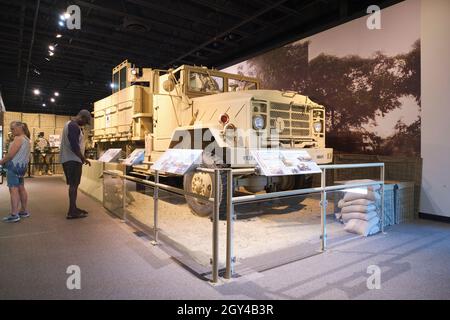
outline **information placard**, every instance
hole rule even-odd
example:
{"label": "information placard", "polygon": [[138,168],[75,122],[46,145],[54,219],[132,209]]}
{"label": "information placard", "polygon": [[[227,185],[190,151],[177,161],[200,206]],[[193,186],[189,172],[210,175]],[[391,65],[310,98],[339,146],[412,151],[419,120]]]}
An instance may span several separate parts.
{"label": "information placard", "polygon": [[162,172],[183,175],[196,165],[201,164],[201,157],[203,150],[189,149],[169,149],[152,165],[151,169],[156,170]]}
{"label": "information placard", "polygon": [[128,166],[134,165],[141,164],[144,160],[145,149],[135,149],[122,163]]}
{"label": "information placard", "polygon": [[108,149],[98,160],[98,161],[105,162],[113,162],[118,160],[121,154],[122,149],[118,148],[110,148],[112,149]]}
{"label": "information placard", "polygon": [[50,147],[59,148],[61,144],[61,136],[59,135],[49,135],[49,143]]}
{"label": "information placard", "polygon": [[296,175],[320,173],[321,171],[317,164],[312,159],[306,150],[296,150],[290,149],[286,150],[280,149],[265,149],[263,150],[252,150],[251,153],[261,170],[261,174],[265,176],[273,176]]}

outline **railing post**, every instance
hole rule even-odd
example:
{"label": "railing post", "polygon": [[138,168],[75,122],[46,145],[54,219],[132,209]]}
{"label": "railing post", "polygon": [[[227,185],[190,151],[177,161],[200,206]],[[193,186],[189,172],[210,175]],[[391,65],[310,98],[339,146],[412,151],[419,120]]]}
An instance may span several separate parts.
{"label": "railing post", "polygon": [[154,197],[153,196],[154,203],[154,239],[152,242],[153,245],[158,245],[158,207],[159,189],[159,185],[158,187],[159,181],[159,173],[156,169],[155,174],[155,178]]}
{"label": "railing post", "polygon": [[384,233],[385,215],[385,211],[384,213],[385,207],[385,202],[384,204],[385,194],[384,186],[385,176],[385,168],[384,163],[383,166],[381,168],[381,175],[380,180],[382,181],[381,190],[381,229],[382,233]]}
{"label": "railing post", "polygon": [[220,197],[220,170],[215,168],[214,173],[214,201],[212,222],[213,226],[212,231],[212,282],[217,284],[218,280],[218,265],[219,253],[218,255],[219,247],[219,219]]}
{"label": "railing post", "polygon": [[122,181],[122,196],[123,218],[125,222],[126,220],[126,208],[127,204],[126,197],[126,180],[124,175],[123,174],[120,178]]}
{"label": "railing post", "polygon": [[226,182],[227,189],[226,195],[227,195],[226,203],[227,225],[227,237],[226,266],[225,279],[231,279],[233,275],[234,271],[234,264],[235,260],[234,255],[234,222],[235,218],[234,211],[234,204],[232,203],[233,193],[233,173],[232,169],[227,169],[227,184]]}
{"label": "railing post", "polygon": [[326,170],[327,169],[323,168],[321,174],[321,227],[322,232],[321,245],[321,251],[325,251],[326,249],[326,240],[327,236],[326,229],[326,225],[327,203],[327,197],[325,189],[326,185]]}

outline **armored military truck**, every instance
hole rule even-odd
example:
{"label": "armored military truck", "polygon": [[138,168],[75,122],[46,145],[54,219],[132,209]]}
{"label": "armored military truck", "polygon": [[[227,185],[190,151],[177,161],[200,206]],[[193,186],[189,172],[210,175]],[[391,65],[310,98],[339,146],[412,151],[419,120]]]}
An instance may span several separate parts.
{"label": "armored military truck", "polygon": [[[196,66],[183,65],[175,69],[163,70],[137,67],[129,62],[125,61],[113,69],[112,86],[113,95],[94,103],[94,130],[93,139],[101,149],[115,145],[145,142],[146,152],[150,162],[154,161],[169,148],[203,149],[203,165],[209,167],[251,168],[256,165],[249,151],[256,149],[273,148],[305,149],[313,160],[320,164],[331,163],[334,150],[325,147],[325,110],[323,106],[311,101],[308,97],[295,92],[261,89],[259,79]],[[234,187],[253,193],[262,191],[285,190],[306,187],[312,182],[305,176],[268,177],[252,174],[248,174],[234,177]],[[211,174],[192,171],[183,177],[183,187],[187,191],[213,197],[213,178]],[[195,215],[209,216],[212,211],[212,205],[188,196],[186,200]]]}

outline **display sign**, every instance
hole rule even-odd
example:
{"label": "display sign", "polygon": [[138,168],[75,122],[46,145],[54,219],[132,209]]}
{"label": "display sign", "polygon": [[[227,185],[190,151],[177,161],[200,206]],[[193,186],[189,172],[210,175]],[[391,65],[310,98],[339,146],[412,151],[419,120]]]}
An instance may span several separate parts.
{"label": "display sign", "polygon": [[98,160],[98,161],[105,162],[114,162],[118,160],[121,154],[122,149],[118,148],[110,148],[112,149],[108,149]]}
{"label": "display sign", "polygon": [[130,166],[134,165],[141,164],[144,160],[145,149],[135,149],[123,162],[124,165]]}
{"label": "display sign", "polygon": [[183,175],[196,165],[201,163],[201,157],[203,150],[187,149],[169,149],[152,165],[151,169],[156,170],[162,172]]}
{"label": "display sign", "polygon": [[55,148],[59,148],[61,144],[61,136],[59,135],[49,135],[49,143],[50,147]]}
{"label": "display sign", "polygon": [[306,150],[295,150],[291,149],[287,150],[279,149],[265,149],[263,150],[252,150],[251,153],[253,157],[256,161],[261,171],[261,174],[265,176],[272,176],[295,175],[319,173],[322,171],[312,159]]}

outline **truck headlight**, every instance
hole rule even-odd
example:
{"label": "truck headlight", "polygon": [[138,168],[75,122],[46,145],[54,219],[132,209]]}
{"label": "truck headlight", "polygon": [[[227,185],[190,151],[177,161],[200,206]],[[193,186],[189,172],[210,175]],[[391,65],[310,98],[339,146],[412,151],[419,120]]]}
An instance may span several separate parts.
{"label": "truck headlight", "polygon": [[322,122],[316,122],[312,125],[314,126],[314,130],[317,134],[318,133],[322,132]]}
{"label": "truck headlight", "polygon": [[264,129],[265,125],[265,120],[263,116],[259,115],[255,115],[253,118],[253,127],[255,130],[259,130]]}

